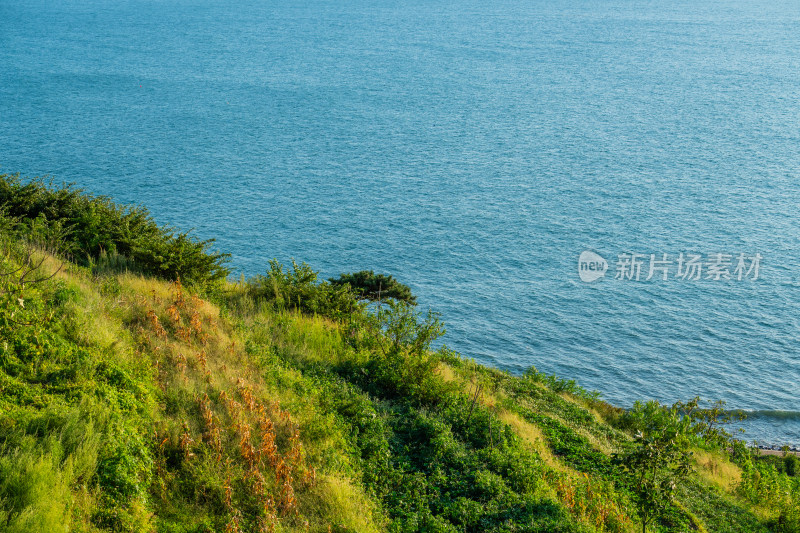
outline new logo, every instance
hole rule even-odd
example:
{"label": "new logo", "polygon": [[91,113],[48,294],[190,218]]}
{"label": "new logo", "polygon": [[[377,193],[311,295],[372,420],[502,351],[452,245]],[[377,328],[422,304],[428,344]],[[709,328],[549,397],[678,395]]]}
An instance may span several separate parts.
{"label": "new logo", "polygon": [[578,268],[580,279],[585,282],[592,282],[603,277],[608,268],[608,264],[603,257],[591,251],[586,250],[580,254],[578,262]]}

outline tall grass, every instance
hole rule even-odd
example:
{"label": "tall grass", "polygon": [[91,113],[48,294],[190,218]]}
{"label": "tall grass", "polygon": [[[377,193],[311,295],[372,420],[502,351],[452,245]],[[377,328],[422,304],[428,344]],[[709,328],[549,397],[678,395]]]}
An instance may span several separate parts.
{"label": "tall grass", "polygon": [[102,409],[85,403],[74,408],[57,408],[52,406],[40,412],[24,410],[15,412],[15,426],[0,429],[0,525],[4,526],[4,531],[22,532],[39,531],[70,531],[71,514],[75,512],[75,493],[91,482],[97,467],[101,448],[102,432],[97,428],[98,418],[103,416]]}

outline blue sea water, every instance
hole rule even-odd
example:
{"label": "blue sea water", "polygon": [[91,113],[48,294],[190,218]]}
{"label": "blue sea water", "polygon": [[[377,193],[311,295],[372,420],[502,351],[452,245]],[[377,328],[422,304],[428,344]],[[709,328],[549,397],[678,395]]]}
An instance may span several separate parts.
{"label": "blue sea water", "polygon": [[[158,221],[189,230],[233,254],[232,266],[248,275],[263,272],[270,258],[305,260],[325,276],[366,268],[391,273],[412,287],[422,305],[440,312],[448,328],[445,344],[478,361],[518,373],[529,366],[570,378],[617,404],[630,405],[635,399],[686,400],[697,395],[756,413],[746,425],[748,439],[800,445],[800,317],[800,4],[795,1],[737,0],[562,0],[371,0],[278,2],[270,0],[0,0],[0,171],[52,176],[120,201],[146,204]],[[642,280],[613,280],[619,253],[645,254],[718,253],[763,255],[758,280]],[[578,277],[578,255],[591,249],[609,261],[604,280],[586,284]]]}

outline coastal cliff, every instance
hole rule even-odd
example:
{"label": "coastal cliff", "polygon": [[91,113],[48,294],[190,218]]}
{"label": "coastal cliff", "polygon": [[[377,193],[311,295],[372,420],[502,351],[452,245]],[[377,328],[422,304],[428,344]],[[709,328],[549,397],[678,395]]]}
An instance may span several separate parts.
{"label": "coastal cliff", "polygon": [[800,531],[800,469],[793,455],[762,457],[724,432],[725,412],[694,401],[670,407],[647,402],[625,412],[571,382],[530,369],[521,377],[486,367],[445,348],[433,349],[431,343],[445,331],[437,316],[401,299],[366,298],[350,285],[321,281],[308,265],[268,263],[263,276],[231,282],[223,254],[183,233],[158,226],[143,207],[123,207],[75,189],[0,175],[0,447],[0,531],[157,531],[161,532],[310,531]]}

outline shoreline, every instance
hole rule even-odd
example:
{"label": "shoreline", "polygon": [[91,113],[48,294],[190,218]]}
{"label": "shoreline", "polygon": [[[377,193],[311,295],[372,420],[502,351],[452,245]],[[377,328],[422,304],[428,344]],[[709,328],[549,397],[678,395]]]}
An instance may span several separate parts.
{"label": "shoreline", "polygon": [[800,457],[800,450],[796,447],[790,447],[790,449],[785,451],[781,449],[776,449],[776,447],[761,446],[757,446],[758,454],[764,456],[775,456],[794,455]]}
{"label": "shoreline", "polygon": [[758,449],[759,455],[764,456],[784,456],[784,452],[788,455],[794,455],[800,457],[800,452],[795,451],[791,451],[785,452],[776,450],[766,449]]}

